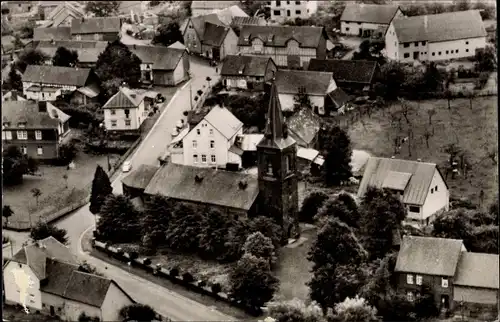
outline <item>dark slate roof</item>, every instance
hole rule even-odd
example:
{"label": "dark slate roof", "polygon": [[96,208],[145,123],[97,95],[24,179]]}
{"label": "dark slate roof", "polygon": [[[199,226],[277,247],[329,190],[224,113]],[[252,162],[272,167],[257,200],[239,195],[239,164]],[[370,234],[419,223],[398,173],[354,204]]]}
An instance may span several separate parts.
{"label": "dark slate roof", "polygon": [[[407,160],[371,157],[366,164],[364,173],[358,191],[358,197],[362,197],[370,185],[377,188],[389,187],[388,184],[393,186],[398,184],[401,180],[406,180],[406,176],[410,179],[402,185],[404,186],[402,201],[407,204],[423,205],[425,201],[435,172],[438,171],[436,164],[432,163],[422,162]],[[389,183],[387,179],[391,179]]]}
{"label": "dark slate roof", "polygon": [[464,246],[462,240],[440,238],[428,237],[404,236],[401,245],[398,255],[395,268],[395,272],[410,273],[416,273],[429,275],[446,276],[455,276],[458,262]]}
{"label": "dark slate roof", "polygon": [[257,76],[264,77],[265,75],[268,64],[272,59],[272,58],[261,56],[250,56],[228,55],[225,59],[221,69],[221,76]]}
{"label": "dark slate roof", "polygon": [[217,47],[222,45],[225,38],[230,29],[229,27],[222,26],[206,22],[205,25],[205,29],[203,37],[203,44],[213,46],[217,46]]}
{"label": "dark slate roof", "polygon": [[350,96],[346,93],[339,87],[338,88],[328,94],[329,96],[335,104],[339,107],[343,106],[345,104],[351,100]]}
{"label": "dark slate roof", "polygon": [[419,41],[440,42],[447,41],[480,37],[486,37],[487,35],[480,13],[476,10],[470,10],[468,11],[462,11],[452,12],[430,15],[426,15],[402,18],[398,18],[393,21],[397,37],[399,42],[410,42]]}
{"label": "dark slate roof", "polygon": [[130,172],[126,177],[122,179],[122,184],[126,185],[126,186],[138,189],[145,189],[155,174],[159,169],[160,167],[143,164],[136,169]]}
{"label": "dark slate roof", "polygon": [[85,86],[92,70],[85,68],[77,68],[56,66],[38,65],[28,65],[22,77],[23,82],[43,83],[50,84],[55,84],[81,87]]}
{"label": "dark slate roof", "polygon": [[27,100],[22,101],[8,101],[2,102],[1,111],[2,109],[2,122],[9,122],[10,126],[5,126],[5,128],[17,129],[19,123],[26,123],[26,129],[51,129],[58,128],[59,124],[68,120],[70,117],[66,114],[47,102],[47,112],[39,112],[39,107],[37,102]]}
{"label": "dark slate roof", "polygon": [[343,12],[340,20],[350,22],[361,22],[381,24],[389,24],[395,15],[399,7],[396,5],[365,4],[348,3],[345,8]]}
{"label": "dark slate roof", "polygon": [[34,31],[33,40],[35,41],[46,40],[70,40],[71,38],[71,27],[53,27],[51,28],[35,28]]}
{"label": "dark slate roof", "polygon": [[311,144],[316,137],[319,131],[320,127],[320,119],[311,109],[307,108],[302,108],[291,116],[291,117],[287,119],[287,124],[290,131],[291,136],[298,142],[303,142],[307,145]]}
{"label": "dark slate roof", "polygon": [[351,60],[335,60],[331,59],[327,60],[316,59],[312,58],[309,63],[308,68],[309,71],[317,71],[332,72],[334,76],[332,77],[338,82],[349,82],[356,83],[371,84],[373,80],[377,66],[377,62],[373,61]]}
{"label": "dark slate roof", "polygon": [[178,64],[183,55],[186,51],[183,49],[172,48],[160,46],[150,46],[128,45],[127,47],[136,55],[141,59],[142,63],[147,64],[152,64],[152,70],[174,70]]}
{"label": "dark slate roof", "polygon": [[329,85],[333,80],[333,73],[329,72],[294,70],[290,70],[278,69],[276,75],[276,85],[279,94],[298,94],[302,87],[308,95],[326,95],[328,92]]}
{"label": "dark slate roof", "polygon": [[457,272],[454,281],[454,285],[458,285],[471,287],[499,289],[499,276],[498,272],[499,264],[499,255],[495,254],[477,253],[463,252],[458,263]]}
{"label": "dark slate roof", "polygon": [[116,17],[103,17],[99,18],[72,19],[71,23],[71,34],[81,34],[104,33],[119,33],[121,30],[121,22],[120,18]]}
{"label": "dark slate roof", "polygon": [[257,17],[246,17],[234,16],[231,22],[231,26],[251,25],[265,25],[265,20],[261,18]]}
{"label": "dark slate roof", "polygon": [[[317,48],[323,35],[323,27],[297,26],[268,26],[242,25],[238,41],[238,45],[243,46],[250,46],[252,39],[257,38],[261,39],[265,46],[274,47],[282,47],[286,46],[289,40],[296,40],[301,48]],[[272,42],[268,41],[270,36],[272,36]]]}
{"label": "dark slate roof", "polygon": [[[158,170],[146,188],[145,193],[150,195],[159,194],[169,198],[233,208],[240,209],[247,211],[251,208],[255,201],[259,191],[257,178],[251,175],[238,172],[233,172],[215,169],[187,166],[169,163]],[[240,188],[240,182],[246,182],[247,186],[244,189]],[[202,178],[201,182],[197,182],[196,177]]]}

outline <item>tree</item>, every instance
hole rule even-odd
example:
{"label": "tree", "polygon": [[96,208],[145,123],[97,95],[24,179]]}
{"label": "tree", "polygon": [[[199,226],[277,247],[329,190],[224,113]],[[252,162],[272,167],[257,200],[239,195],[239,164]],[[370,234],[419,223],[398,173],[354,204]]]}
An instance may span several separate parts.
{"label": "tree", "polygon": [[45,54],[37,49],[25,49],[19,56],[17,62],[13,63],[12,68],[18,69],[22,73],[24,73],[28,65],[42,65],[50,58]]}
{"label": "tree", "polygon": [[325,318],[323,316],[322,309],[314,302],[307,305],[301,300],[294,298],[293,300],[284,302],[271,302],[267,304],[268,312],[269,316],[275,319],[275,322],[325,322]]}
{"label": "tree", "polygon": [[38,208],[38,204],[39,198],[42,194],[41,190],[37,188],[33,188],[29,191],[31,191],[33,197],[34,197],[36,201],[36,205]]}
{"label": "tree", "polygon": [[174,210],[172,219],[166,233],[166,242],[169,247],[187,253],[194,253],[198,251],[200,244],[200,236],[202,232],[202,227],[205,221],[205,217],[202,212],[190,205],[181,203],[176,206]]}
{"label": "tree", "polygon": [[152,247],[155,248],[165,243],[165,234],[172,218],[172,213],[173,203],[164,196],[157,194],[148,199],[145,204],[144,215],[140,220],[141,230],[141,234],[145,236],[151,237]]}
{"label": "tree", "polygon": [[37,161],[23,153],[15,146],[9,146],[4,150],[2,154],[3,158],[3,184],[8,185],[13,185],[22,183],[23,175],[28,174],[34,174],[38,169],[38,165]]}
{"label": "tree", "polygon": [[7,228],[9,219],[13,214],[14,216],[14,213],[12,209],[9,205],[4,205],[2,209],[2,216],[4,217],[6,221],[6,225],[5,225]]}
{"label": "tree", "polygon": [[397,62],[390,62],[381,66],[381,82],[388,90],[386,94],[385,98],[391,100],[396,98],[399,94],[403,84],[405,84],[406,80],[406,73],[403,65]]}
{"label": "tree", "polygon": [[256,232],[249,235],[246,240],[243,249],[244,253],[253,255],[253,256],[267,260],[272,265],[274,261],[275,251],[274,247],[270,238],[266,237],[260,232]]}
{"label": "tree", "polygon": [[427,286],[423,286],[420,297],[417,298],[415,302],[415,311],[417,318],[424,319],[432,317],[437,317],[439,313],[439,309],[435,304],[433,293],[431,289]]}
{"label": "tree", "polygon": [[227,248],[226,245],[229,228],[231,224],[227,215],[215,210],[210,210],[206,216],[204,216],[204,222],[201,226],[199,249],[200,256],[210,259],[221,259],[225,257],[227,252]]}
{"label": "tree", "polygon": [[294,95],[294,102],[295,106],[299,109],[302,108],[313,109],[313,105],[309,97],[305,91],[300,88],[299,89],[298,94]]}
{"label": "tree", "polygon": [[370,255],[370,259],[383,258],[392,248],[393,244],[393,232],[401,229],[401,223],[406,217],[406,210],[399,198],[394,195],[391,191],[383,189],[378,189],[373,187],[369,187],[366,192],[361,204],[361,228],[363,232],[363,244]]}
{"label": "tree", "polygon": [[62,164],[68,164],[74,159],[77,154],[78,150],[74,143],[70,142],[66,143],[64,143],[60,145],[59,146],[59,159]]}
{"label": "tree", "polygon": [[64,47],[59,47],[56,51],[54,57],[52,58],[52,62],[53,66],[74,67],[78,62],[78,53],[74,50],[69,50]]}
{"label": "tree", "polygon": [[368,268],[372,267],[374,268],[365,274],[369,277],[361,288],[360,287],[359,295],[367,300],[372,305],[381,311],[387,308],[390,298],[395,291],[391,281],[393,275],[397,257],[397,253],[393,252],[386,255],[384,258],[375,260],[368,265]]}
{"label": "tree", "polygon": [[160,26],[158,27],[157,33],[153,39],[153,44],[161,44],[165,46],[169,46],[174,43],[178,41],[184,43],[183,37],[178,22],[174,21]]}
{"label": "tree", "polygon": [[455,11],[465,11],[470,10],[471,5],[469,1],[470,0],[457,0],[455,4]]}
{"label": "tree", "polygon": [[121,308],[119,313],[122,318],[127,321],[133,321],[150,322],[155,320],[157,314],[151,306],[142,304],[136,303]]}
{"label": "tree", "polygon": [[314,221],[313,219],[316,215],[321,207],[323,206],[324,202],[328,199],[328,195],[321,191],[316,191],[309,194],[303,201],[301,209],[299,213],[299,220],[302,222],[313,223]]}
{"label": "tree", "polygon": [[351,167],[351,158],[352,152],[350,139],[347,133],[337,125],[328,125],[320,130],[319,135],[320,147],[322,151],[322,155],[326,155],[323,167],[324,177],[326,182],[331,185],[338,185],[343,181],[348,179],[352,176]]}
{"label": "tree", "polygon": [[92,184],[92,187],[90,201],[90,205],[89,209],[94,215],[99,213],[106,197],[111,194],[112,194],[113,190],[108,176],[102,167],[98,165],[95,172],[94,177]]}
{"label": "tree", "polygon": [[354,298],[347,298],[342,302],[335,305],[333,317],[331,321],[340,322],[376,322],[380,321],[377,315],[377,310],[366,302],[366,300],[357,296]]}
{"label": "tree", "polygon": [[35,29],[36,25],[35,21],[28,21],[28,22],[23,24],[20,30],[19,37],[22,39],[33,39],[34,31],[34,27]]}
{"label": "tree", "polygon": [[108,44],[106,48],[98,57],[95,70],[107,92],[108,96],[114,94],[122,83],[128,84],[131,88],[135,88],[140,85],[141,73],[140,67],[141,61],[136,55],[131,52],[129,48],[118,40]]}
{"label": "tree", "polygon": [[53,237],[60,242],[67,245],[68,239],[66,230],[58,228],[54,225],[39,221],[35,226],[31,228],[30,233],[30,238],[35,241],[42,240],[49,237]]}
{"label": "tree", "polygon": [[140,228],[139,221],[140,215],[128,197],[121,195],[117,195],[109,194],[106,198],[100,212],[101,216],[97,224],[97,230],[104,240],[118,243],[138,241],[140,234]]}
{"label": "tree", "polygon": [[14,68],[11,66],[6,82],[4,82],[3,87],[4,89],[9,90],[16,90],[20,92],[23,90],[22,83],[22,78],[18,71]]}
{"label": "tree", "polygon": [[120,5],[120,1],[88,1],[86,4],[85,8],[85,12],[90,13],[91,13],[96,17],[106,17],[113,16],[117,14],[118,14],[118,10]]}
{"label": "tree", "polygon": [[96,316],[94,317],[89,316],[84,312],[83,312],[79,315],[78,320],[78,322],[99,322],[100,320],[100,318]]}
{"label": "tree", "polygon": [[245,306],[258,312],[265,303],[271,300],[278,287],[279,283],[278,279],[271,273],[268,261],[261,259],[249,254],[245,254],[237,263],[233,270],[231,271],[229,276],[230,282],[231,295]]}
{"label": "tree", "polygon": [[272,219],[268,217],[262,216],[257,216],[249,221],[248,228],[248,234],[251,234],[255,232],[260,232],[266,237],[270,238],[276,250],[277,250],[281,247],[283,239],[283,232],[281,227]]}
{"label": "tree", "polygon": [[342,193],[325,201],[323,205],[318,212],[317,220],[323,220],[329,218],[336,218],[345,223],[349,226],[354,229],[359,227],[360,213],[359,215],[358,207],[356,203],[351,196],[346,193]]}
{"label": "tree", "polygon": [[494,70],[497,64],[495,56],[496,50],[493,46],[486,46],[484,49],[476,51],[475,59],[476,61],[475,65],[475,69],[479,72],[490,72]]}
{"label": "tree", "polygon": [[443,77],[441,73],[437,68],[435,63],[431,62],[427,66],[423,76],[423,84],[425,88],[426,91],[435,91],[439,90],[442,84],[443,78]]}
{"label": "tree", "polygon": [[244,253],[243,248],[245,242],[248,235],[248,229],[249,225],[248,222],[239,221],[235,221],[229,228],[228,233],[227,240],[225,244],[226,248],[226,254],[224,260],[231,262],[239,259]]}

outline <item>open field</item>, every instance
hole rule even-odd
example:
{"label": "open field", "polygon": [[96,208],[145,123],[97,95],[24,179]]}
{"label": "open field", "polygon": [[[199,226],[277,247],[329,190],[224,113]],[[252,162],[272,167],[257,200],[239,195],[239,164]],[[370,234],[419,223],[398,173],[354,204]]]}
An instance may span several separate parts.
{"label": "open field", "polygon": [[[497,96],[477,97],[472,100],[472,110],[468,99],[455,99],[450,102],[451,107],[449,111],[446,100],[432,100],[417,102],[412,101],[408,102],[415,111],[409,113],[409,118],[414,137],[411,141],[411,157],[409,152],[408,143],[402,144],[400,153],[395,155],[393,140],[395,135],[407,136],[407,133],[399,133],[391,125],[391,112],[400,107],[399,103],[372,113],[371,117],[365,115],[349,125],[349,133],[353,149],[360,149],[365,150],[375,156],[401,158],[436,163],[444,175],[446,171],[448,156],[442,149],[449,144],[456,144],[467,156],[472,167],[467,176],[461,173],[453,180],[449,175],[446,181],[450,190],[450,197],[457,198],[467,198],[476,203],[480,203],[480,191],[484,191],[483,205],[489,205],[494,199],[498,192],[497,179],[497,161],[498,156],[497,145],[498,136],[497,113]],[[429,139],[429,147],[427,147],[424,134],[427,129],[434,133]],[[436,114],[432,118],[432,122],[429,126],[429,116],[427,110],[435,109]]]}

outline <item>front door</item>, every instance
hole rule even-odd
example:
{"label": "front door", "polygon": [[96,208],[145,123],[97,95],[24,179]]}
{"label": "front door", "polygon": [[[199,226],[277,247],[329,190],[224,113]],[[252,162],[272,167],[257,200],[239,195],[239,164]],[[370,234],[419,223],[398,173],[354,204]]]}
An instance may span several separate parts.
{"label": "front door", "polygon": [[50,314],[52,317],[55,313],[55,311],[54,306],[50,306]]}
{"label": "front door", "polygon": [[363,32],[362,28],[359,28],[358,35],[360,37],[362,37],[363,33]]}
{"label": "front door", "polygon": [[449,308],[449,296],[447,295],[441,295],[441,309],[443,309],[448,310]]}
{"label": "front door", "polygon": [[419,52],[417,51],[416,50],[413,54],[413,58],[414,60],[418,60],[419,58]]}
{"label": "front door", "polygon": [[213,48],[212,51],[213,55],[212,56],[213,60],[218,61],[220,60],[220,48]]}

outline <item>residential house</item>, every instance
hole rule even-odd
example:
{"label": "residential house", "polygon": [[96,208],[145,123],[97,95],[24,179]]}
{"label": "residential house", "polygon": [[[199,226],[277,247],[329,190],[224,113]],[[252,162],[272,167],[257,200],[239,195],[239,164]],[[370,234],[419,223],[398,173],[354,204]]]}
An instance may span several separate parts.
{"label": "residential house", "polygon": [[461,11],[394,19],[390,25],[385,36],[385,50],[388,58],[394,60],[403,62],[426,61],[431,61],[455,59],[474,56],[477,49],[485,48],[487,43],[487,34],[481,17],[479,11],[473,10]]}
{"label": "residential house", "polygon": [[456,275],[453,282],[454,292],[453,298],[457,313],[474,318],[488,318],[492,320],[498,317],[499,295],[499,276],[498,272],[499,262],[499,254],[493,254],[477,253],[463,252],[458,263]]}
{"label": "residential house", "polygon": [[141,91],[136,91],[122,86],[119,91],[111,97],[103,107],[104,113],[104,124],[107,131],[136,131],[140,130],[142,124],[147,117],[149,105],[147,107],[144,101],[144,93]]}
{"label": "residential house", "polygon": [[122,25],[120,17],[102,17],[100,18],[84,18],[71,20],[71,32],[73,40],[85,40],[106,41],[111,42],[120,39],[120,34]]}
{"label": "residential house", "polygon": [[348,3],[345,8],[340,19],[341,25],[341,34],[352,35],[362,37],[370,37],[375,34],[378,37],[383,37],[392,20],[396,18],[404,17],[403,13],[398,6],[389,4],[386,5],[376,4]]}
{"label": "residential house", "polygon": [[44,101],[36,102],[25,100],[10,100],[2,102],[2,142],[4,147],[15,146],[19,148],[22,153],[34,158],[51,160],[59,158],[59,145],[63,142],[65,137],[70,131],[68,121],[70,117],[49,103]]}
{"label": "residential house", "polygon": [[396,276],[398,290],[405,293],[408,300],[413,301],[424,292],[424,287],[429,289],[434,297],[435,304],[441,309],[448,310],[453,310],[455,306],[454,299],[454,282],[456,278],[457,268],[460,258],[467,251],[462,240],[428,237],[404,236],[399,251],[394,272]]}
{"label": "residential house", "polygon": [[241,155],[236,152],[235,142],[238,135],[242,135],[243,127],[243,123],[236,118],[227,108],[216,106],[204,117],[202,121],[195,126],[178,142],[174,141],[171,150],[171,162],[179,164],[201,167],[211,167],[226,168],[227,163],[237,164],[239,169],[241,166]]}
{"label": "residential house", "polygon": [[311,71],[316,71],[331,72],[338,86],[349,93],[357,93],[357,94],[371,90],[372,86],[378,79],[380,75],[380,68],[377,62],[373,61],[353,60],[343,60],[329,59],[325,60],[319,59],[311,59],[308,68]]}
{"label": "residential house", "polygon": [[2,1],[1,5],[2,9],[8,9],[9,11],[8,15],[13,15],[22,14],[30,12],[35,8],[37,4],[33,1]]}
{"label": "residential house", "polygon": [[277,67],[272,59],[268,57],[254,56],[231,55],[227,56],[222,66],[220,74],[222,79],[223,85],[228,89],[235,88],[253,90],[264,90],[264,83],[270,81],[274,76],[277,71]]}
{"label": "residential house", "polygon": [[[27,99],[46,101],[55,101],[58,96],[71,94],[81,87],[91,87],[93,92],[98,90],[98,79],[94,72],[90,69],[40,65],[28,65],[22,77],[23,87],[23,92]],[[76,101],[86,104],[88,99],[90,101],[95,97],[86,97],[83,91],[80,96],[78,93],[75,97]]]}
{"label": "residential house", "polygon": [[[74,2],[64,1],[66,2],[59,2],[54,8],[54,5],[51,5],[50,1],[42,1],[40,7],[43,13],[42,20],[45,20],[44,26],[49,27],[63,27],[61,26],[71,27],[71,21],[74,19],[81,19],[85,16],[85,12],[81,6]],[[43,3],[47,2],[47,4]]]}
{"label": "residential house", "polygon": [[281,23],[287,20],[294,20],[297,18],[306,19],[316,12],[318,7],[318,1],[286,1],[272,0],[270,5],[271,21],[273,21]]}
{"label": "residential house", "polygon": [[319,117],[310,109],[306,108],[301,108],[291,116],[287,119],[287,123],[290,136],[296,141],[299,148],[309,148],[313,149],[317,147],[318,134],[320,129],[321,122]]}
{"label": "residential house", "polygon": [[[228,26],[232,25],[233,23],[237,23],[241,21],[244,21],[253,22],[257,20],[253,19],[248,19],[254,17],[249,17],[249,15],[244,12],[238,5],[234,5],[223,9],[221,9],[214,12],[218,17],[221,22]],[[240,19],[235,19],[238,18]],[[243,19],[245,20],[240,20]]]}
{"label": "residential house", "polygon": [[231,21],[230,26],[238,37],[239,37],[241,29],[244,25],[258,25],[263,26],[267,25],[267,23],[265,19],[260,17],[250,17],[234,16]]}
{"label": "residential house", "polygon": [[299,68],[304,68],[312,58],[326,59],[326,35],[323,27],[298,26],[266,26],[244,25],[241,29],[238,41],[238,52],[244,55],[255,55],[269,57],[280,67]]}
{"label": "residential house", "polygon": [[190,52],[198,54],[202,54],[202,43],[204,38],[205,32],[205,27],[207,23],[224,26],[224,24],[215,13],[206,15],[199,16],[195,16],[188,18],[185,24],[181,27],[182,35],[183,33],[184,44]]}
{"label": "residential house", "polygon": [[44,64],[51,65],[52,63],[52,58],[54,57],[55,53],[60,46],[70,50],[76,51],[78,55],[78,61],[77,66],[80,68],[90,68],[95,67],[99,54],[103,52],[108,45],[108,41],[85,41],[63,40],[60,41],[54,40],[48,41],[36,41],[35,48],[47,55],[48,59]]}
{"label": "residential house", "polygon": [[205,15],[213,13],[215,11],[223,9],[230,7],[234,5],[238,5],[241,3],[238,1],[192,1],[191,6],[191,11],[193,17]]}
{"label": "residential house", "polygon": [[7,58],[8,56],[10,60],[13,60],[13,57],[18,53],[22,51],[27,44],[27,40],[20,40],[20,42],[17,41],[17,38],[11,35],[6,35],[8,36],[2,36],[1,39],[1,54]]}
{"label": "residential house", "polygon": [[449,210],[449,194],[448,187],[440,171],[434,163],[396,159],[371,157],[366,164],[363,176],[357,194],[359,198],[362,198],[369,187],[382,188],[390,189],[400,197],[408,212],[407,218],[405,220],[411,224],[419,226],[425,226],[432,222],[439,213]]}
{"label": "residential house", "polygon": [[238,37],[234,31],[230,27],[224,26],[209,23],[205,23],[205,30],[202,43],[201,41],[201,54],[206,57],[215,61],[220,61],[224,59],[228,55],[232,55],[237,53],[237,47]]}
{"label": "residential house", "polygon": [[34,28],[33,41],[50,41],[71,40],[71,27],[62,27]]}
{"label": "residential house", "polygon": [[332,72],[323,72],[279,69],[276,74],[276,84],[280,101],[283,111],[293,111],[298,105],[296,98],[300,95],[307,95],[310,101],[313,111],[323,116],[331,110],[330,101],[328,94],[337,88]]}
{"label": "residential house", "polygon": [[175,86],[184,81],[189,79],[190,67],[189,55],[186,50],[181,49],[169,48],[161,46],[149,46],[129,45],[128,48],[141,59],[141,81],[146,84],[149,84],[165,86]]}
{"label": "residential house", "polygon": [[68,248],[52,237],[48,237],[31,245],[23,247],[4,267],[3,274],[5,297],[7,303],[16,304],[22,304],[20,300],[20,291],[18,282],[20,278],[29,278],[31,283],[28,287],[26,303],[27,307],[53,316],[57,315],[64,320],[77,321],[83,312],[88,316],[97,318],[101,321],[116,321],[120,319],[119,310],[123,307],[136,302],[114,281],[97,275],[84,272]]}

